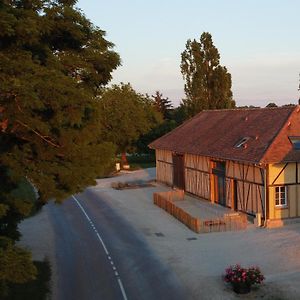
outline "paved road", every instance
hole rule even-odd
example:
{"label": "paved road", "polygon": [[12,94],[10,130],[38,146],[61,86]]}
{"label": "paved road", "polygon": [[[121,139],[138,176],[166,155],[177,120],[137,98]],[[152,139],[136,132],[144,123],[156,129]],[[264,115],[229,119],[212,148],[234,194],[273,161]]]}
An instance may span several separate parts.
{"label": "paved road", "polygon": [[104,194],[96,193],[91,189],[87,189],[84,193],[77,195],[66,201],[61,205],[49,204],[48,212],[55,234],[55,243],[57,270],[57,281],[54,300],[91,300],[95,299],[114,300],[131,300],[135,299],[146,300],[189,299],[188,295],[174,274],[168,268],[153,252],[141,234],[116,212]]}

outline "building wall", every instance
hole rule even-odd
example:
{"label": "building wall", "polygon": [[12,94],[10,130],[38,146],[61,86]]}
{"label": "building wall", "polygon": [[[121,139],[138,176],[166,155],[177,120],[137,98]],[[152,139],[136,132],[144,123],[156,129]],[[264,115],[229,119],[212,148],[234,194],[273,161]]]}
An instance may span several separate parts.
{"label": "building wall", "polygon": [[173,168],[172,153],[171,151],[163,150],[156,150],[156,177],[158,181],[171,185],[173,184]]}
{"label": "building wall", "polygon": [[264,183],[263,170],[259,167],[253,164],[248,164],[240,163],[232,161],[226,161],[226,188],[227,192],[226,201],[227,206],[234,208],[234,194],[234,181],[236,181],[237,189],[237,209],[248,213],[254,215],[257,213],[261,213],[264,214]]}
{"label": "building wall", "polygon": [[[258,166],[230,161],[226,161],[226,172],[225,177],[226,185],[226,206],[230,208],[234,209],[234,196],[235,192],[234,187],[234,181],[236,181],[237,190],[236,188],[237,205],[236,209],[242,211],[255,215],[257,212],[264,214],[264,180],[262,170]],[[215,194],[214,186],[217,179],[217,175],[212,174],[212,170],[213,160],[207,157],[185,154],[185,183],[186,191],[208,200],[212,202],[216,202],[217,197]]]}
{"label": "building wall", "polygon": [[[268,170],[268,183],[269,205],[269,219],[283,219],[287,218],[300,217],[300,186],[299,181],[300,171],[300,167],[299,163],[288,163],[284,164],[270,164]],[[275,190],[277,186],[286,186],[287,190],[287,207],[276,207],[275,202]]]}
{"label": "building wall", "polygon": [[[234,209],[234,181],[236,182],[237,190],[236,189],[237,205],[237,209],[254,215],[258,212],[264,214],[264,180],[262,171],[258,166],[230,161],[226,161],[226,206]],[[212,160],[207,157],[188,154],[184,154],[184,161],[185,191],[215,203],[216,196],[214,194],[214,180],[216,180],[216,175],[212,174]],[[157,180],[169,185],[173,185],[173,169],[172,152],[164,150],[156,150],[156,164]]]}
{"label": "building wall", "polygon": [[209,158],[197,155],[185,154],[184,158],[185,170],[185,191],[189,192],[202,198],[210,200],[211,199],[210,184],[210,162]]}

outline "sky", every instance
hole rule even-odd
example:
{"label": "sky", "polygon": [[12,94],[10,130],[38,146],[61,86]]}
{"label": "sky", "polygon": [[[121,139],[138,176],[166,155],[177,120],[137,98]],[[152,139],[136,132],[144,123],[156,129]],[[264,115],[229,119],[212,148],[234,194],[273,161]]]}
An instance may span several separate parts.
{"label": "sky", "polygon": [[298,90],[299,84],[300,62],[300,28],[299,23],[300,1],[296,0],[150,0],[109,0],[103,1],[81,0],[76,4],[94,24],[106,32],[106,39],[115,44],[114,50],[119,53],[123,64],[113,73],[113,79],[111,83],[129,82],[137,92],[153,95],[157,90],[170,99],[176,107],[184,96],[184,81],[180,70],[181,54],[184,50],[187,39],[199,39],[203,31],[211,33],[214,44],[218,49],[221,57],[220,63],[227,68],[232,77],[232,86],[233,96],[238,106],[253,105],[262,107],[271,102],[281,105],[291,103],[297,103],[300,95]]}

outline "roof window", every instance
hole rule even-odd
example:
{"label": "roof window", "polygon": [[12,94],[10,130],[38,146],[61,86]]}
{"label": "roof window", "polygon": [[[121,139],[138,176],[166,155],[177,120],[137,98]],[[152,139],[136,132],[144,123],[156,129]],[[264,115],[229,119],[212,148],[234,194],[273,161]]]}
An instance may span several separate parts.
{"label": "roof window", "polygon": [[296,150],[300,150],[300,136],[290,136],[289,138],[291,143],[292,143],[294,149]]}
{"label": "roof window", "polygon": [[[246,142],[251,138],[249,137],[244,137],[238,141],[235,145],[234,147],[237,148],[245,147]],[[300,139],[299,140],[300,142]]]}

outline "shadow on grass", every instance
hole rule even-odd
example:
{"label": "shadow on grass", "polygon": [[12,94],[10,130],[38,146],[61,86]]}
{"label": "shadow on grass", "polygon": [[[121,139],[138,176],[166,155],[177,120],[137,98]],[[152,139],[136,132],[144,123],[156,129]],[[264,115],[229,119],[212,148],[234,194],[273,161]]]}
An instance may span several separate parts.
{"label": "shadow on grass", "polygon": [[36,279],[32,281],[28,282],[24,284],[13,284],[9,285],[9,295],[2,300],[43,300],[50,299],[51,288],[50,287],[51,273],[51,269],[50,264],[48,260],[42,261],[33,261],[38,271],[38,274]]}

